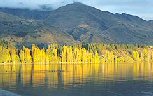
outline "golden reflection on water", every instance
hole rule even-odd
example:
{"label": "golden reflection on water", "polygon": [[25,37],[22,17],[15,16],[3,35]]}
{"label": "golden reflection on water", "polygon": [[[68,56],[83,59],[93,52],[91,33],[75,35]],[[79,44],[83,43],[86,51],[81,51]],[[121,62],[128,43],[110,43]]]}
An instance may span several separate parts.
{"label": "golden reflection on water", "polygon": [[9,65],[0,65],[0,88],[7,88],[9,87],[11,89],[15,88],[19,83],[25,86],[31,85],[33,87],[41,86],[52,87],[56,88],[57,87],[61,85],[65,87],[63,88],[67,88],[70,85],[78,85],[76,86],[82,85],[89,81],[100,82],[104,81],[106,82],[111,80],[115,81],[126,80],[144,80],[153,81],[153,77],[152,79],[153,73],[153,65],[151,64],[57,64],[43,65],[37,64],[31,65],[33,64],[23,65],[24,64],[20,65],[19,64],[13,65],[7,64]]}

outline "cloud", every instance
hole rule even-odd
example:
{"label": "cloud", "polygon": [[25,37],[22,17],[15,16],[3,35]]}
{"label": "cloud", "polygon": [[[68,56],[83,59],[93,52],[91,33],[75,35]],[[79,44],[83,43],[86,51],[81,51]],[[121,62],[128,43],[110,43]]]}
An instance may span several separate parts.
{"label": "cloud", "polygon": [[38,9],[40,5],[46,4],[49,5],[54,8],[59,8],[57,7],[63,6],[70,3],[77,2],[81,2],[88,5],[92,6],[104,11],[109,11],[115,13],[127,13],[137,15],[144,18],[145,19],[153,19],[153,7],[152,9],[153,1],[151,0],[0,0],[0,6],[3,7],[10,7],[23,8]]}

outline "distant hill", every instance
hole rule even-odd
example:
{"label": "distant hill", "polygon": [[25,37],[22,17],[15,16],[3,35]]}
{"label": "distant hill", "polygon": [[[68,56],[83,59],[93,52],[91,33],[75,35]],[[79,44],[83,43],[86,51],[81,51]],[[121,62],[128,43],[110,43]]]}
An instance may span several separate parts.
{"label": "distant hill", "polygon": [[0,8],[0,34],[1,38],[7,41],[13,41],[18,43],[19,44],[42,43],[46,43],[46,44],[55,42],[63,44],[69,44],[82,42],[91,43],[97,43],[101,42],[112,43],[130,43],[149,44],[153,44],[153,24],[152,20],[148,21],[142,19],[137,16],[135,16],[128,14],[122,13],[124,14],[117,14],[119,13],[114,14],[107,11],[102,11],[93,7],[88,6],[81,3],[75,2],[76,3],[66,5],[59,8],[55,10],[38,10],[20,9]]}
{"label": "distant hill", "polygon": [[42,9],[37,10],[39,9],[35,10],[27,9],[11,8],[0,8],[0,12],[2,12],[14,15],[15,16],[17,16],[21,18],[28,19],[42,20],[48,17],[48,16],[53,9],[50,9],[45,6],[47,5],[43,5],[39,7]]}

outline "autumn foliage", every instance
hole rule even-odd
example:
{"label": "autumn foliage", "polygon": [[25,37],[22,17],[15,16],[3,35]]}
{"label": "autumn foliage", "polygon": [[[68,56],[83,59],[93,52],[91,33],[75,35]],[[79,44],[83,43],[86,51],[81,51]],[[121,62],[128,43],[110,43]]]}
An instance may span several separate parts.
{"label": "autumn foliage", "polygon": [[33,48],[27,48],[23,46],[22,50],[21,48],[20,50],[14,47],[4,46],[0,45],[0,63],[11,63],[16,64],[14,63],[27,64],[32,64],[30,63],[37,64],[42,64],[61,63],[106,63],[125,63],[144,62],[148,62],[148,63],[153,61],[153,48],[150,46],[131,45],[125,44],[80,44],[69,46],[64,45],[62,46],[55,44],[48,45],[48,48],[42,48],[42,49],[37,46],[33,44],[32,47]]}

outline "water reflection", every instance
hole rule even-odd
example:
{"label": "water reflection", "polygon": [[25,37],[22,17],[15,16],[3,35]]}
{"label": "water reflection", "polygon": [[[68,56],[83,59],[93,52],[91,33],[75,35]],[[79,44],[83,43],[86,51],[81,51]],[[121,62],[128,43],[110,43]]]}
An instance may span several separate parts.
{"label": "water reflection", "polygon": [[[18,93],[24,96],[71,96],[73,93],[73,96],[101,96],[102,94],[106,94],[103,96],[122,96],[124,93],[124,96],[134,96],[139,94],[139,96],[153,93],[152,89],[153,87],[153,82],[152,84],[153,78],[153,65],[151,64],[52,64],[46,65],[34,64],[25,64],[27,65],[19,64],[13,65],[7,64],[9,65],[0,65],[0,88],[4,89],[5,90],[9,90],[13,92]],[[148,95],[151,96],[153,95]]]}

